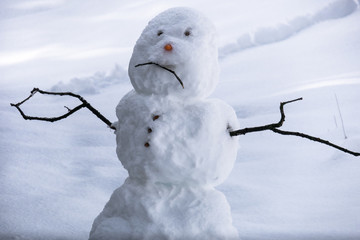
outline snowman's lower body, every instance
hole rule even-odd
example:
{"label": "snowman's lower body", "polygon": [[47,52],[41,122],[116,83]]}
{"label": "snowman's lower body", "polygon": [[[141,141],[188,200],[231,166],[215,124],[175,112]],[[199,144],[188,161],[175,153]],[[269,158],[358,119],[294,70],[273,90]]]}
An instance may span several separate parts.
{"label": "snowman's lower body", "polygon": [[201,240],[210,239],[237,239],[238,235],[237,230],[233,227],[230,209],[229,205],[224,195],[213,187],[201,186],[140,182],[137,180],[128,178],[122,186],[115,190],[105,208],[95,220],[90,235],[90,240],[137,239],[168,239],[181,240],[186,239],[190,240],[195,239]]}

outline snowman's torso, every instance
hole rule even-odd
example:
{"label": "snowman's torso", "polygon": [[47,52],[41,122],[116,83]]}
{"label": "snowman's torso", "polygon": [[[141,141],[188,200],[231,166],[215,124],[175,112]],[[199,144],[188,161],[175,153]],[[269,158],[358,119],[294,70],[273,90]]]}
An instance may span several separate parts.
{"label": "snowman's torso", "polygon": [[117,115],[119,120],[116,125],[117,153],[120,160],[129,173],[130,178],[137,178],[148,181],[177,184],[186,183],[201,185],[216,185],[224,180],[232,169],[237,150],[237,139],[229,136],[229,127],[238,128],[237,118],[232,108],[220,100],[212,99],[192,101],[181,100],[137,94],[136,92],[131,92],[122,99],[117,108]]}

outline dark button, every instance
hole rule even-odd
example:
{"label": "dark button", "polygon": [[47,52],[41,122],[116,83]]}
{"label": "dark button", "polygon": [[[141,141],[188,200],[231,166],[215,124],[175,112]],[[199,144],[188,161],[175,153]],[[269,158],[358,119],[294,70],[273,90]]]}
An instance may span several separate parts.
{"label": "dark button", "polygon": [[154,115],[152,119],[153,119],[154,122],[156,120],[159,119],[160,115]]}
{"label": "dark button", "polygon": [[150,145],[147,141],[144,145],[145,147],[149,147]]}
{"label": "dark button", "polygon": [[151,133],[153,131],[151,130],[153,129],[149,128],[147,129],[148,133]]}

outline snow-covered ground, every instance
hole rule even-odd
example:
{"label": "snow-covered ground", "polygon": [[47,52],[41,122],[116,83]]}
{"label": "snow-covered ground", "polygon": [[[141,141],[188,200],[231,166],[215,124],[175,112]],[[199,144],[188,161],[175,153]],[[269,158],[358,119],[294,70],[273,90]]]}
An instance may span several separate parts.
{"label": "snow-covered ground", "polygon": [[[15,109],[10,107],[9,102],[18,102],[27,96],[33,87],[56,90],[70,90],[81,94],[95,107],[111,120],[115,120],[115,107],[123,95],[131,89],[126,72],[128,62],[135,42],[149,19],[169,7],[183,5],[193,7],[203,12],[216,24],[220,37],[220,50],[221,80],[213,96],[224,100],[234,107],[242,127],[261,125],[279,121],[279,102],[304,96],[303,101],[290,104],[285,107],[287,117],[284,129],[303,132],[324,138],[355,151],[360,151],[360,21],[359,0],[328,0],[222,1],[209,3],[209,1],[105,1],[92,0],[86,1],[46,0],[4,0],[0,4],[0,239],[87,239],[93,220],[102,209],[114,189],[122,184],[127,174],[116,157],[115,135],[90,113],[84,109],[62,122],[50,123],[23,120]],[[231,205],[234,223],[242,239],[360,239],[360,159],[320,144],[296,137],[276,135],[268,131],[241,136],[237,161],[231,176],[219,189],[225,193]],[[26,112],[36,115],[55,115],[67,111],[63,106],[76,106],[74,99],[38,96],[24,106]],[[344,135],[336,98],[339,104],[347,138]]]}

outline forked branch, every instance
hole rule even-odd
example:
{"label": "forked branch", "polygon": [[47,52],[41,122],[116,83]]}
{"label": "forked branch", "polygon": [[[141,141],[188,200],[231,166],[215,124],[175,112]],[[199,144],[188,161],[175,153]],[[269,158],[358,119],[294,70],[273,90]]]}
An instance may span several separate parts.
{"label": "forked branch", "polygon": [[230,132],[230,136],[233,136],[244,135],[248,133],[263,131],[270,130],[276,133],[283,135],[289,135],[301,137],[333,147],[339,150],[350,154],[356,156],[360,156],[360,152],[354,152],[323,139],[298,132],[280,130],[279,128],[282,126],[285,121],[285,118],[284,107],[286,104],[301,100],[302,100],[302,98],[298,98],[290,101],[280,103],[280,111],[281,117],[278,123],[275,123],[261,126],[241,129],[233,131]]}
{"label": "forked branch", "polygon": [[[31,92],[31,94],[27,98],[20,102],[15,104],[11,103],[10,105],[17,108],[21,115],[25,120],[36,120],[52,122],[58,121],[62,119],[66,118],[79,110],[83,108],[87,108],[88,109],[106,124],[109,128],[114,129],[116,129],[111,125],[112,123],[97,110],[81,96],[70,92],[50,92],[41,90],[37,88],[34,88]],[[66,96],[70,96],[78,99],[83,103],[79,105],[72,109],[71,109],[67,107],[64,108],[67,108],[68,112],[60,116],[56,117],[43,117],[29,116],[24,113],[20,107],[21,105],[27,101],[37,93],[49,95]]]}

